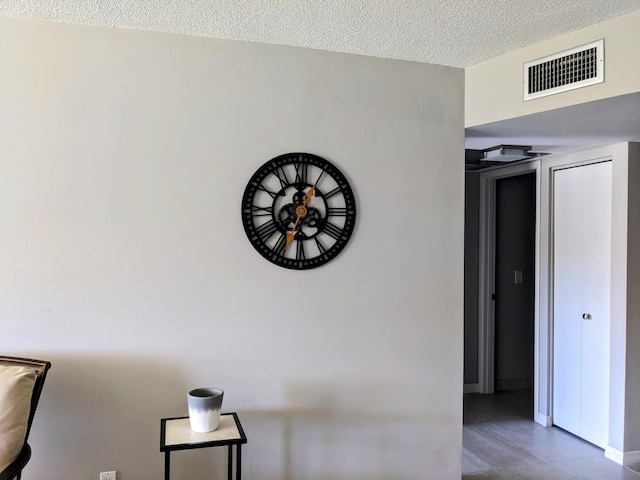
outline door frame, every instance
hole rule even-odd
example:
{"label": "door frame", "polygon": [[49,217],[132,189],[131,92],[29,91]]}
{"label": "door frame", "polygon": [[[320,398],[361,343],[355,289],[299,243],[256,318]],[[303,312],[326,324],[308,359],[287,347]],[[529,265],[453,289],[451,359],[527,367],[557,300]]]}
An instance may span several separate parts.
{"label": "door frame", "polygon": [[495,380],[495,313],[493,297],[495,290],[496,222],[496,186],[498,180],[533,173],[536,177],[535,198],[536,212],[535,226],[534,299],[534,411],[537,412],[537,400],[539,369],[538,354],[539,308],[540,262],[539,258],[540,236],[540,201],[541,171],[540,160],[533,160],[517,165],[497,167],[479,173],[479,253],[478,304],[478,388],[480,393],[493,393]]}

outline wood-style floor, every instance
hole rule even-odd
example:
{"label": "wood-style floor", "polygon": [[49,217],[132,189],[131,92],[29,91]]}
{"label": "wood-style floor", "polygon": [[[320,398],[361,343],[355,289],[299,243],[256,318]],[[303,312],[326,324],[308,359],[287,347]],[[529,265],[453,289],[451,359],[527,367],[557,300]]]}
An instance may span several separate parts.
{"label": "wood-style floor", "polygon": [[489,395],[465,394],[464,400],[463,453],[462,471],[464,480],[640,480],[640,474],[627,467],[621,466],[604,457],[603,450],[557,427],[546,428],[532,421],[533,404],[531,391],[512,391]]}

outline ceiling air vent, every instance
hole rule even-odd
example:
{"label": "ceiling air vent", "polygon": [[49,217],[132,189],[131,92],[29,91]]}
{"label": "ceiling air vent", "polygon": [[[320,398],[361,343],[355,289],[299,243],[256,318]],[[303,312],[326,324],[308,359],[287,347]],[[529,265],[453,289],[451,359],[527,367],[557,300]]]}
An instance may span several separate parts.
{"label": "ceiling air vent", "polygon": [[528,62],[524,64],[524,101],[533,99],[603,82],[604,78],[604,41],[600,40],[533,61]]}

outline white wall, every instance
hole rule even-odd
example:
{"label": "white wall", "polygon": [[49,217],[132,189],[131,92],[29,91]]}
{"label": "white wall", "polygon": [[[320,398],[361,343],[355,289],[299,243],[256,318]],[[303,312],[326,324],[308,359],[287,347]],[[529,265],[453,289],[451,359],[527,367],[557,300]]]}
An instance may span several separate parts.
{"label": "white wall", "polygon": [[637,414],[640,409],[640,372],[637,367],[640,363],[640,297],[637,293],[640,289],[640,143],[630,143],[629,148],[627,200],[628,204],[627,243],[627,290],[626,294],[627,310],[627,352],[625,369],[627,373],[625,395],[625,419],[624,452],[635,452],[634,462],[640,461],[640,419]]}
{"label": "white wall", "polygon": [[612,241],[617,240],[616,250],[612,254],[612,321],[616,322],[618,328],[611,338],[611,377],[610,448],[605,452],[608,456],[621,463],[630,464],[640,462],[640,420],[637,413],[640,405],[640,373],[637,367],[640,361],[640,352],[638,348],[640,336],[640,302],[637,295],[640,290],[640,254],[639,250],[640,230],[640,198],[638,194],[640,183],[640,143],[629,143],[616,146],[620,153],[613,159],[613,198],[614,202],[613,209],[613,234]]}
{"label": "white wall", "polygon": [[[238,411],[250,441],[243,452],[245,479],[460,478],[463,320],[463,70],[283,47],[134,31],[0,19],[0,350],[4,353],[50,359],[53,364],[31,435],[34,456],[25,474],[30,478],[91,480],[104,470],[118,469],[119,480],[160,478],[164,462],[158,448],[160,418],[186,414],[186,391],[197,386],[219,386],[225,390],[224,411]],[[338,258],[321,269],[299,272],[274,267],[255,252],[244,235],[240,219],[240,200],[248,178],[265,160],[288,151],[307,151],[324,156],[342,168],[356,192],[360,217],[350,244]],[[221,478],[226,451],[184,452],[172,456],[175,478],[194,478],[211,468]]]}
{"label": "white wall", "polygon": [[[633,13],[595,25],[488,60],[466,68],[465,101],[465,125],[470,127],[592,101],[640,91],[640,10]],[[524,102],[523,97],[523,63],[596,41],[604,37],[605,67],[605,79],[604,83]]]}

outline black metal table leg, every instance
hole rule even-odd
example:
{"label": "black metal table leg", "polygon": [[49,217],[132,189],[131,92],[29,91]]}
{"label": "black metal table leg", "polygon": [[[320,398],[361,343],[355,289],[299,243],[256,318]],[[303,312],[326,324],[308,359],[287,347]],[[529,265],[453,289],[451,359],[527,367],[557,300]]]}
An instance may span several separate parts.
{"label": "black metal table leg", "polygon": [[241,444],[237,444],[239,445],[236,445],[236,457],[237,455],[236,462],[236,480],[241,480]]}
{"label": "black metal table leg", "polygon": [[232,459],[233,461],[232,454],[232,445],[228,445],[228,480],[232,480],[232,476],[233,464]]}
{"label": "black metal table leg", "polygon": [[170,480],[170,453],[171,452],[167,451],[165,453],[165,480]]}

